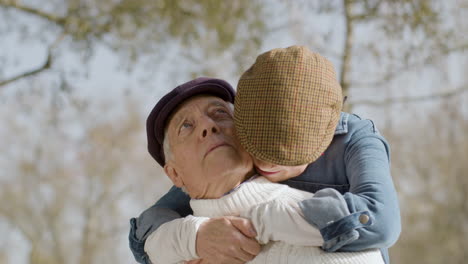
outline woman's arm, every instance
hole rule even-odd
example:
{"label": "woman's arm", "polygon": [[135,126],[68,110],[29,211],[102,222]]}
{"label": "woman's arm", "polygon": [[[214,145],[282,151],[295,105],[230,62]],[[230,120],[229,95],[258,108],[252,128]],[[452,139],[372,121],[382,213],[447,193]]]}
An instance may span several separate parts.
{"label": "woman's arm", "polygon": [[[400,215],[397,196],[390,173],[389,158],[389,149],[385,140],[374,127],[371,121],[367,121],[366,125],[355,131],[345,149],[344,158],[346,173],[351,189],[342,196],[331,197],[321,192],[325,190],[318,191],[313,198],[303,201],[300,205],[308,222],[319,228],[325,241],[323,248],[329,251],[341,250],[346,251],[357,251],[372,248],[387,248],[396,242],[401,231]],[[328,208],[339,206],[344,204],[349,210],[351,215],[339,217],[328,214]],[[350,239],[348,243],[340,243],[348,237],[357,235],[359,239]]]}
{"label": "woman's arm", "polygon": [[192,213],[189,203],[190,197],[177,187],[172,187],[156,204],[146,210],[137,218],[131,218],[131,227],[129,235],[129,246],[137,262],[144,264],[150,264],[151,262],[145,250],[145,243],[147,238],[162,225],[173,220],[177,219]]}

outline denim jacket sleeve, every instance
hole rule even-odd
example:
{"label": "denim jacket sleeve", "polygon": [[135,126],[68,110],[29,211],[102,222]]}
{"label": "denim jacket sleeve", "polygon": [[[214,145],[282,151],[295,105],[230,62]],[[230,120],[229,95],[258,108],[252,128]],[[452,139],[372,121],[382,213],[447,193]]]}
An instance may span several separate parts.
{"label": "denim jacket sleeve", "polygon": [[186,216],[192,213],[189,203],[190,197],[177,187],[173,187],[155,204],[146,210],[137,218],[132,218],[130,221],[129,246],[137,262],[144,264],[152,264],[148,256],[144,250],[145,242],[148,236],[156,230],[163,224],[178,218]]}
{"label": "denim jacket sleeve", "polygon": [[[341,197],[325,189],[317,192],[313,198],[303,201],[300,205],[307,220],[313,225],[318,226],[324,239],[324,249],[328,251],[357,251],[370,248],[387,248],[396,242],[401,231],[400,216],[397,196],[390,173],[389,158],[389,149],[385,140],[374,127],[370,120],[367,126],[354,132],[344,151],[345,172],[350,186],[349,192],[344,193]],[[342,213],[341,218],[336,214],[329,214],[330,208],[343,206],[344,202],[347,206],[350,214]],[[330,192],[324,195],[323,192]]]}

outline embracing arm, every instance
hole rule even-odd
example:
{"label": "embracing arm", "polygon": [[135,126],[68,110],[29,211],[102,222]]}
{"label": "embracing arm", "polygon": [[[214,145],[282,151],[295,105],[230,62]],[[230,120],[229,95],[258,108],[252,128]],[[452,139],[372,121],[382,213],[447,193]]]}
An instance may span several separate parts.
{"label": "embracing arm", "polygon": [[[376,132],[361,137],[357,136],[348,145],[345,152],[346,171],[350,186],[350,191],[341,196],[336,191],[334,195],[326,194],[331,190],[325,189],[317,192],[313,198],[299,203],[308,222],[319,228],[325,241],[323,248],[328,251],[344,250],[349,251],[355,251],[373,248],[387,248],[396,242],[401,231],[400,215],[397,196],[390,173],[389,162],[389,151],[386,141]],[[349,214],[330,215],[327,208],[346,205]]]}
{"label": "embracing arm", "polygon": [[[175,263],[198,255],[208,263],[244,263],[254,258],[260,251],[260,245],[252,238],[256,235],[249,220],[237,217],[206,218],[189,216],[183,219],[178,219],[192,213],[189,203],[190,198],[178,188],[174,187],[154,205],[141,214],[138,219],[131,219],[131,228],[129,236],[130,247],[136,260],[141,264],[161,263],[167,263],[162,261],[168,260]],[[158,255],[158,252],[163,252],[163,255]],[[186,231],[181,232],[181,228]]]}
{"label": "embracing arm", "polygon": [[[343,195],[352,213],[365,211],[369,212],[372,225],[366,226],[358,230],[361,238],[342,248],[345,250],[360,250],[373,247],[376,248],[387,248],[393,245],[397,240],[401,231],[401,224],[400,213],[396,191],[390,174],[388,149],[382,140],[376,137],[370,137],[362,139],[350,146],[347,157],[347,170],[349,173],[350,187],[350,192]],[[367,218],[361,218],[361,222],[365,221]]]}
{"label": "embracing arm", "polygon": [[129,235],[129,245],[137,262],[144,264],[150,264],[151,262],[145,251],[145,243],[147,238],[162,225],[173,220],[177,219],[192,213],[190,208],[189,201],[190,200],[189,196],[176,187],[172,187],[169,192],[162,197],[156,204],[146,210],[137,218],[132,218],[130,222],[131,223],[131,227]]}
{"label": "embracing arm", "polygon": [[179,263],[183,261],[187,261],[200,258],[199,257],[196,252],[196,237],[199,226],[209,218],[197,217],[189,216],[184,218],[180,218],[163,224],[148,237],[144,248],[150,258],[154,264],[160,263],[163,264],[168,264]]}

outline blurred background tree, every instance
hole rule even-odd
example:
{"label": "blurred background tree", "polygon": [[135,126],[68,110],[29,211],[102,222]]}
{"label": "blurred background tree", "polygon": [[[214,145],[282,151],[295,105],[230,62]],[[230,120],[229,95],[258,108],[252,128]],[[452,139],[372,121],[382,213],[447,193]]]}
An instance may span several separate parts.
{"label": "blurred background tree", "polygon": [[[231,62],[243,62],[241,58],[254,56],[261,43],[261,38],[265,28],[261,6],[258,1],[218,1],[214,0],[192,1],[182,1],[160,0],[156,1],[134,0],[105,0],[101,1],[85,0],[66,0],[34,1],[0,0],[5,23],[2,32],[18,31],[24,39],[40,39],[46,43],[44,61],[39,67],[7,77],[0,82],[1,86],[24,77],[38,74],[53,67],[55,57],[60,55],[57,46],[66,39],[67,43],[67,52],[79,51],[85,60],[92,56],[97,44],[104,45],[117,53],[122,59],[128,69],[132,68],[137,59],[143,56],[148,56],[157,62],[169,45],[180,45],[180,55],[193,60],[219,56],[227,50],[237,59]],[[31,30],[29,20],[15,19],[26,14],[36,18],[39,27]],[[196,55],[189,51],[202,45],[201,53]],[[204,65],[198,65],[203,69],[198,72],[211,71]]]}
{"label": "blurred background tree", "polygon": [[204,75],[227,79],[235,86],[240,75],[260,53],[273,48],[301,44],[321,53],[332,60],[347,98],[346,109],[374,120],[392,146],[392,173],[399,192],[403,221],[403,230],[400,240],[391,250],[392,263],[465,263],[468,223],[466,159],[468,152],[467,62],[468,2],[463,0],[438,1],[414,0],[383,1],[379,0],[286,1],[282,0],[191,1],[95,0],[0,0],[0,116],[3,125],[0,130],[2,152],[0,156],[0,196],[5,202],[0,207],[0,229],[3,235],[0,245],[0,263],[128,263],[133,259],[127,245],[128,220],[150,205],[170,187],[169,181],[147,153],[144,120],[156,101],[177,84],[199,75]]}
{"label": "blurred background tree", "polygon": [[393,175],[399,176],[400,201],[404,223],[402,236],[392,251],[395,260],[400,260],[405,263],[412,261],[419,263],[463,263],[468,256],[465,249],[468,244],[468,207],[466,203],[468,187],[467,168],[466,157],[468,157],[468,120],[466,112],[460,112],[460,104],[466,103],[466,99],[457,98],[438,103],[438,108],[424,114],[428,116],[405,122],[401,127],[401,132],[388,131],[389,137],[393,144],[394,153],[393,158]]}

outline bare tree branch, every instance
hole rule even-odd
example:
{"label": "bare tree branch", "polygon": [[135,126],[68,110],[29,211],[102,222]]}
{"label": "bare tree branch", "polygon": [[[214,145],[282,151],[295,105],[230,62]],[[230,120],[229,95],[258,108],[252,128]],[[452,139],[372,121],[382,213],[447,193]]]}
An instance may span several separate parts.
{"label": "bare tree branch", "polygon": [[8,84],[23,78],[38,74],[39,73],[50,68],[51,62],[51,53],[49,52],[46,60],[44,64],[41,66],[33,70],[26,72],[20,74],[16,76],[6,80],[0,81],[0,87]]}
{"label": "bare tree branch", "polygon": [[56,24],[60,26],[64,26],[66,21],[66,17],[61,17],[50,14],[37,9],[26,6],[20,4],[16,1],[12,0],[0,0],[0,6],[6,7],[7,8],[11,8],[31,14],[47,20]]}
{"label": "bare tree branch", "polygon": [[372,4],[366,1],[364,2],[365,8],[365,12],[360,14],[354,14],[352,17],[351,15],[351,19],[357,22],[365,21],[371,19],[375,18],[379,16],[378,10],[383,1],[381,0],[377,1],[372,3]]}
{"label": "bare tree branch", "polygon": [[4,80],[0,80],[0,87],[5,86],[8,84],[23,78],[35,75],[40,73],[50,68],[52,63],[52,51],[64,37],[66,35],[62,34],[61,34],[48,49],[48,52],[46,60],[42,65],[35,69],[30,71],[25,72],[11,78]]}
{"label": "bare tree branch", "polygon": [[382,106],[394,104],[411,103],[424,101],[442,99],[446,99],[463,93],[468,91],[468,86],[464,86],[447,92],[432,94],[420,96],[411,97],[391,98],[386,99],[381,101],[369,100],[363,100],[353,101],[349,103],[355,106],[355,105],[364,106],[362,105],[373,106]]}
{"label": "bare tree branch", "polygon": [[349,86],[348,77],[348,73],[350,72],[351,62],[351,56],[353,40],[353,25],[354,21],[352,19],[351,8],[352,0],[343,0],[343,5],[345,12],[345,25],[346,29],[345,36],[345,41],[342,56],[341,62],[340,83],[343,91],[343,95],[346,96],[348,95]]}

